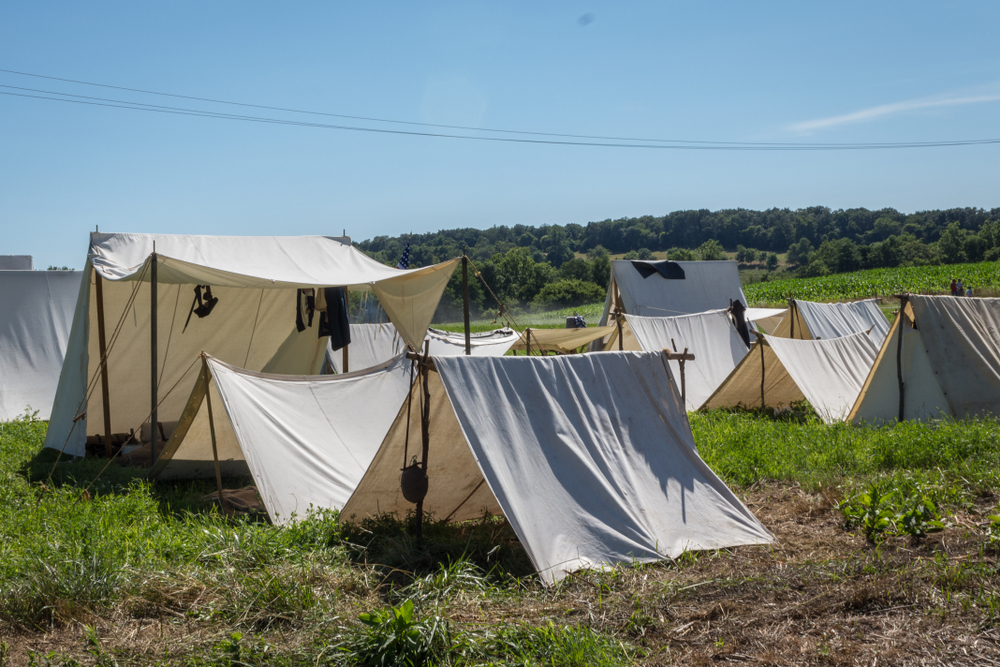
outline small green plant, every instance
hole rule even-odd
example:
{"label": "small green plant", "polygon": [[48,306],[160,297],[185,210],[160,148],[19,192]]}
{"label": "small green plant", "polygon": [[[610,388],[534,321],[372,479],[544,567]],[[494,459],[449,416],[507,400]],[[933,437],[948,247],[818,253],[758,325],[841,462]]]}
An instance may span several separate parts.
{"label": "small green plant", "polygon": [[445,654],[451,645],[451,638],[447,621],[438,617],[425,621],[415,620],[413,602],[408,599],[398,606],[358,615],[364,627],[363,631],[349,638],[340,648],[352,663],[365,666],[397,666],[415,667],[429,664]]}
{"label": "small green plant", "polygon": [[987,535],[986,546],[994,550],[1000,550],[1000,512],[997,514],[988,516],[987,519],[989,522],[986,527]]}
{"label": "small green plant", "polygon": [[860,528],[869,543],[876,543],[889,534],[923,537],[928,533],[941,530],[945,527],[932,496],[937,491],[919,478],[908,477],[903,479],[876,480],[870,484],[867,490],[850,496],[837,506],[844,513],[846,529]]}
{"label": "small green plant", "polygon": [[877,484],[872,484],[868,491],[857,494],[847,499],[838,506],[845,516],[845,528],[860,527],[868,543],[876,543],[881,539],[884,533],[894,526],[894,511],[888,504]]}

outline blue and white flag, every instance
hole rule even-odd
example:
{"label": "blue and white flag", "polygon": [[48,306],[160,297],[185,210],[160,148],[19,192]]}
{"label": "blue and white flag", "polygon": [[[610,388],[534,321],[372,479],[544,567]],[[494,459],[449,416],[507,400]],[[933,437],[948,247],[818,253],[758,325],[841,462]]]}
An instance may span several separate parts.
{"label": "blue and white flag", "polygon": [[401,258],[397,266],[398,269],[402,269],[404,270],[409,269],[410,259],[410,245],[409,241],[406,245]]}

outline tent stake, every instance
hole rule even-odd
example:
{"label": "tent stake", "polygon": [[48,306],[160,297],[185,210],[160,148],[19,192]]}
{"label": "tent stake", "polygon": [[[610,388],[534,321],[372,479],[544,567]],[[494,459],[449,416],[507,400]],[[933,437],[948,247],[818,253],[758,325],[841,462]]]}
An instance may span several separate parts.
{"label": "tent stake", "polygon": [[209,381],[206,385],[206,398],[212,447],[216,480],[219,494],[220,504],[224,512],[229,512],[229,507],[228,501],[224,498],[220,466],[217,449],[216,433],[214,426],[214,419],[211,400],[211,378],[203,357],[203,372],[209,375]]}
{"label": "tent stake", "polygon": [[471,341],[470,318],[468,283],[468,258],[463,245],[462,266],[463,302],[464,320],[465,344],[465,355],[471,355]]}
{"label": "tent stake", "polygon": [[158,402],[157,379],[157,317],[158,313],[157,296],[157,256],[154,243],[153,252],[150,257],[151,264],[150,271],[151,327],[150,341],[151,347],[151,421],[150,425],[151,439],[151,464],[155,464],[157,456],[158,422],[157,406]]}
{"label": "tent stake", "polygon": [[905,405],[904,396],[904,386],[901,361],[903,342],[903,327],[905,320],[905,307],[907,303],[907,299],[906,295],[900,295],[900,308],[898,316],[898,327],[899,331],[898,335],[896,359],[899,397],[898,420],[900,422],[904,421],[904,409]]}
{"label": "tent stake", "polygon": [[96,281],[96,288],[98,331],[99,352],[101,360],[101,372],[103,416],[105,440],[104,444],[105,456],[112,457],[112,439],[109,397],[109,382],[107,366],[107,355],[103,289],[103,281],[100,273],[95,271]]}

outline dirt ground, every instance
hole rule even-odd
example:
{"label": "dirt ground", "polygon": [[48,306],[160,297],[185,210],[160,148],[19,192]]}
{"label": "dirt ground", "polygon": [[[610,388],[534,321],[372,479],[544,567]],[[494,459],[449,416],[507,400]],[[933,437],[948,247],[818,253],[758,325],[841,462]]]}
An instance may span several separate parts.
{"label": "dirt ground", "polygon": [[[495,622],[584,624],[632,643],[644,652],[636,659],[643,664],[705,665],[723,663],[783,665],[1000,665],[1000,576],[997,553],[984,548],[983,513],[996,506],[996,499],[983,499],[978,512],[949,517],[950,527],[923,539],[891,538],[875,548],[856,532],[845,532],[834,492],[806,493],[796,485],[770,484],[745,490],[740,496],[777,538],[773,544],[686,555],[673,562],[579,573],[553,590],[531,583],[521,595],[458,595],[439,610],[458,628],[475,631]],[[238,624],[199,620],[197,595],[178,595],[137,615],[134,604],[40,633],[14,628],[0,618],[0,639],[8,645],[5,665],[28,664],[28,651],[68,653],[87,665],[97,662],[88,649],[84,622],[96,628],[102,649],[115,655],[119,664],[143,664],[216,644],[234,631],[254,632]],[[341,593],[337,613],[344,619],[385,603],[385,595],[369,572],[347,567],[324,583]],[[275,646],[301,647],[315,635],[316,625],[290,621],[270,625],[260,634]]]}

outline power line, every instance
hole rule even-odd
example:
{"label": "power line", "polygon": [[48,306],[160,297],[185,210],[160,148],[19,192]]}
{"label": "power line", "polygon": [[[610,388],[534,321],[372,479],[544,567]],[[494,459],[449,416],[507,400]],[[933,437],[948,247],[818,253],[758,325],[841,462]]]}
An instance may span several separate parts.
{"label": "power line", "polygon": [[[464,134],[429,132],[311,122],[298,120],[246,115],[128,101],[0,84],[0,88],[7,88],[0,95],[148,112],[323,129],[508,143],[595,147],[690,150],[756,151],[817,151],[840,150],[873,150],[988,145],[1000,143],[1000,139],[979,139],[918,142],[826,143],[768,143],[688,141],[684,140],[605,138],[587,135],[565,135],[504,130],[484,130],[459,126],[442,126],[402,121],[378,121],[437,127],[454,127],[468,130],[556,137],[593,139],[589,141],[480,136]],[[154,93],[137,89],[123,89],[130,91],[215,102],[220,101],[163,93]],[[279,107],[268,107],[239,103],[219,102],[275,110],[285,110]],[[292,112],[356,118],[320,112],[286,110]],[[111,88],[121,88],[102,84],[86,84]],[[54,77],[25,74],[31,76],[61,80]],[[0,72],[24,74],[1,68]],[[18,93],[9,90],[26,91]]]}

